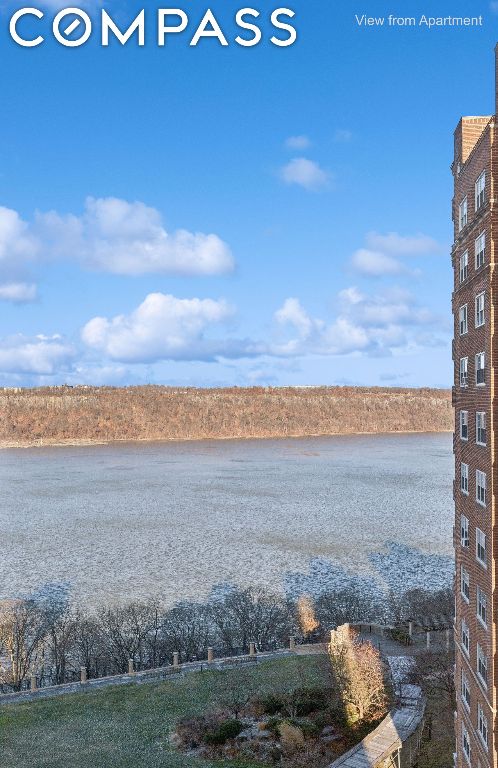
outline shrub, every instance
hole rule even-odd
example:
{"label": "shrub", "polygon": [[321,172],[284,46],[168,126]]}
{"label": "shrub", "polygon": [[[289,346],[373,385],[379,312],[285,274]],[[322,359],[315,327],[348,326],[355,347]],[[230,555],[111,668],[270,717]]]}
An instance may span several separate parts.
{"label": "shrub", "polygon": [[282,722],[282,719],[278,717],[271,717],[266,723],[266,729],[273,733],[276,736],[278,736],[280,732],[279,729]]}
{"label": "shrub", "polygon": [[305,720],[293,721],[292,720],[292,724],[300,728],[305,738],[311,738],[315,737],[318,733],[320,729],[313,721],[307,719],[303,719]]}
{"label": "shrub", "polygon": [[241,721],[234,719],[228,719],[221,723],[217,729],[207,732],[204,737],[205,742],[212,745],[221,745],[226,743],[229,739],[236,738],[245,727]]}
{"label": "shrub", "polygon": [[220,718],[212,715],[208,716],[201,715],[196,717],[186,717],[181,719],[176,726],[176,734],[183,744],[192,749],[197,747],[202,743],[207,732],[215,730],[220,725]]}
{"label": "shrub", "polygon": [[285,753],[292,754],[301,747],[304,745],[304,736],[301,729],[287,721],[283,721],[279,727],[279,731],[281,744]]}
{"label": "shrub", "polygon": [[274,715],[278,713],[282,710],[284,706],[284,702],[282,698],[277,696],[273,694],[268,695],[259,699],[257,703],[262,712],[269,715]]}
{"label": "shrub", "polygon": [[325,688],[301,688],[294,691],[297,715],[301,717],[316,711],[324,710],[329,706],[332,695],[332,691]]}

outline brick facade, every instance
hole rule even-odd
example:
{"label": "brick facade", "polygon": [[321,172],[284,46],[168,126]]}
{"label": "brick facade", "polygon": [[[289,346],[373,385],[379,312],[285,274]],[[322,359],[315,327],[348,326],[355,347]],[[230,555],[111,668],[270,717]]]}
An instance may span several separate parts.
{"label": "brick facade", "polygon": [[[453,396],[455,411],[454,453],[455,457],[455,525],[454,529],[456,618],[455,623],[456,658],[455,677],[457,695],[456,746],[458,768],[485,768],[497,765],[497,726],[495,714],[497,675],[495,668],[496,636],[494,621],[496,597],[494,591],[498,553],[495,543],[497,536],[495,520],[495,461],[494,396],[498,365],[494,356],[496,311],[498,288],[495,266],[495,242],[498,237],[498,210],[495,199],[498,179],[498,150],[494,116],[462,118],[456,129],[453,161],[454,191],[452,210],[454,229],[452,260],[454,271],[454,289],[452,299],[454,322],[453,360],[455,374]],[[476,412],[485,413],[486,427],[485,446],[477,443]],[[484,292],[484,324],[476,328],[476,297]],[[484,264],[476,266],[476,239],[484,233],[485,239]],[[476,382],[476,354],[485,353],[484,383]],[[485,499],[478,499],[476,471],[485,473]],[[476,183],[484,171],[485,178],[483,200],[478,205]],[[462,567],[468,575],[469,593],[468,600],[461,594]],[[460,363],[463,357],[468,359],[468,381],[461,381]],[[461,464],[468,465],[468,492],[461,484]],[[467,412],[467,435],[462,438],[460,415]],[[460,205],[467,197],[467,221],[462,221]],[[468,628],[468,653],[463,640],[462,625]],[[466,326],[462,330],[460,311],[466,305]],[[462,536],[462,515],[468,522],[468,536]],[[481,545],[485,536],[485,552],[477,547],[478,533]],[[461,259],[468,251],[468,267]],[[488,666],[484,675],[483,659]],[[484,614],[482,608],[484,600],[486,605]],[[462,674],[465,684],[462,692]]]}

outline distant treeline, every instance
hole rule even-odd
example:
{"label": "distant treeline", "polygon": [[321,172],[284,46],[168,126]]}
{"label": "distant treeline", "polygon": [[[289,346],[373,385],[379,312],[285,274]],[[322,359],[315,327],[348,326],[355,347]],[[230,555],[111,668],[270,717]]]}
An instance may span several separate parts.
{"label": "distant treeline", "polygon": [[0,446],[16,446],[57,443],[100,442],[123,440],[186,440],[226,438],[261,438],[365,433],[414,432],[437,432],[454,430],[450,390],[424,389],[339,387],[269,387],[204,389],[149,386],[118,388],[110,387],[62,386],[36,389],[0,389]]}
{"label": "distant treeline", "polygon": [[85,667],[92,678],[127,672],[130,658],[137,670],[160,667],[171,664],[174,651],[179,653],[181,662],[206,659],[208,646],[214,648],[217,657],[247,654],[249,643],[254,642],[259,652],[288,647],[290,635],[294,635],[298,642],[327,638],[330,629],[345,622],[378,622],[398,625],[415,616],[452,616],[453,598],[451,588],[430,592],[417,589],[398,595],[368,596],[351,587],[324,593],[314,599],[304,594],[295,601],[260,588],[229,588],[206,602],[182,602],[169,609],[156,601],[141,602],[104,606],[92,613],[87,613],[71,603],[64,594],[52,590],[34,597],[0,602],[0,691],[21,690],[29,686],[31,674],[35,674],[39,685],[61,684],[79,679],[81,666]]}

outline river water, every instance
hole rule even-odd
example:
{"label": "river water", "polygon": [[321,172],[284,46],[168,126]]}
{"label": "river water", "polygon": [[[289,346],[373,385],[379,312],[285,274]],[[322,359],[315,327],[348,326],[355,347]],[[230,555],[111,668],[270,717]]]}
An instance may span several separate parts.
{"label": "river water", "polygon": [[170,604],[182,599],[203,599],[216,584],[265,585],[292,593],[307,591],[312,593],[354,581],[371,588],[439,587],[452,583],[452,439],[450,434],[420,434],[265,440],[122,444],[105,446],[0,450],[0,597],[29,593],[56,583],[68,588],[76,600],[88,605],[154,596]]}

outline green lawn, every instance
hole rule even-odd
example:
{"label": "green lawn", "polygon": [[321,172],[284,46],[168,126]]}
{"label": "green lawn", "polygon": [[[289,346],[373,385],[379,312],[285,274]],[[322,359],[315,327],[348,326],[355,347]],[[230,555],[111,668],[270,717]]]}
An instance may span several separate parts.
{"label": "green lawn", "polygon": [[[122,686],[28,703],[0,707],[0,767],[5,768],[110,768],[210,768],[214,765],[235,767],[233,761],[213,764],[178,753],[169,745],[168,736],[176,720],[183,716],[201,713],[214,707],[229,679],[239,672],[235,670],[192,673],[182,679],[152,684]],[[256,665],[250,670],[259,689],[282,691],[291,686],[313,685],[323,682],[323,660],[318,657],[295,656]],[[261,768],[261,764],[244,763],[236,768]]]}

